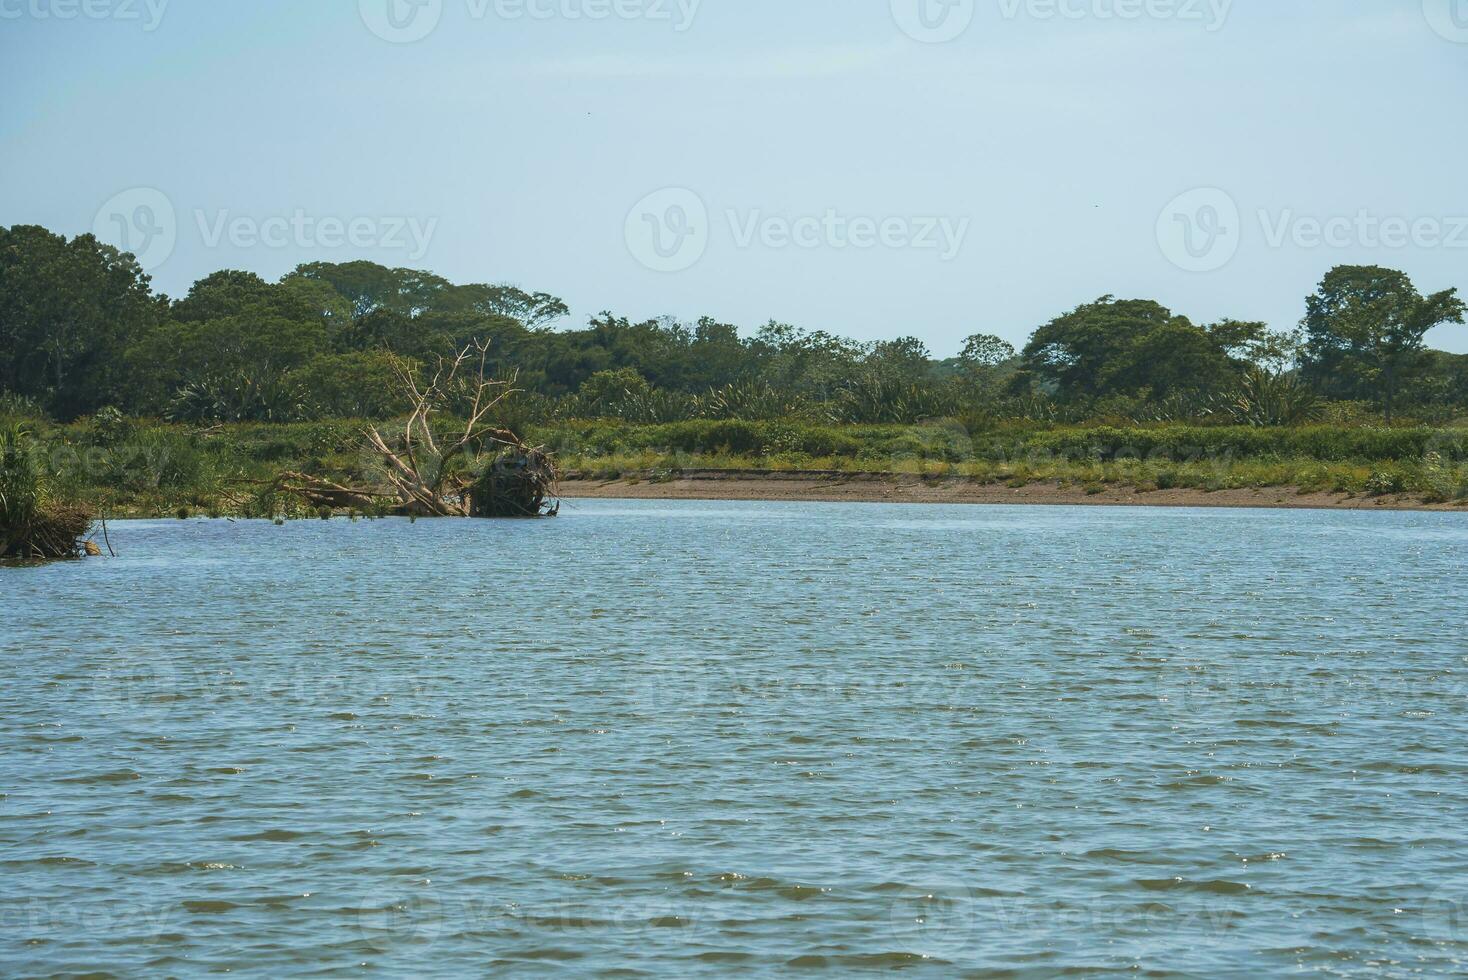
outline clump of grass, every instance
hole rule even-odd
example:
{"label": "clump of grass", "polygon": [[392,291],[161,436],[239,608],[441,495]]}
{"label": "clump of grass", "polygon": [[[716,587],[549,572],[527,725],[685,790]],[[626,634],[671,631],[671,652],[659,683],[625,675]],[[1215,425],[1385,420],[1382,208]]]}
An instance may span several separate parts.
{"label": "clump of grass", "polygon": [[28,433],[18,425],[0,431],[0,559],[53,559],[79,556],[82,552],[82,539],[92,524],[91,514],[83,508],[50,500],[47,493],[45,475],[38,457],[32,450]]}

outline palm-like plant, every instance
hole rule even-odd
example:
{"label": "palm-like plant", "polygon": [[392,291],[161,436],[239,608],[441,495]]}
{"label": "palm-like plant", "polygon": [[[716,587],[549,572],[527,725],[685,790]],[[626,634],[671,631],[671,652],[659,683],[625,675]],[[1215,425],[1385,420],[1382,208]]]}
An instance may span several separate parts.
{"label": "palm-like plant", "polygon": [[1319,420],[1324,408],[1319,394],[1294,373],[1273,372],[1252,365],[1244,374],[1235,390],[1219,399],[1217,409],[1237,424],[1262,427],[1296,425]]}
{"label": "palm-like plant", "polygon": [[260,422],[279,423],[299,421],[309,415],[307,392],[300,384],[288,376],[278,375],[252,376],[244,371],[230,376],[210,376],[181,388],[172,399],[165,415],[171,420],[182,422]]}
{"label": "palm-like plant", "polygon": [[959,411],[958,399],[950,388],[907,382],[896,382],[876,377],[867,377],[854,382],[840,390],[830,409],[831,421],[839,423],[866,424],[911,424],[930,419],[952,417]]}
{"label": "palm-like plant", "polygon": [[738,419],[756,421],[792,418],[804,415],[808,407],[799,396],[779,390],[766,382],[745,381],[732,383],[711,391],[703,400],[702,411],[703,417],[716,420]]}
{"label": "palm-like plant", "polygon": [[695,396],[682,392],[652,389],[647,391],[630,392],[607,408],[609,412],[622,420],[639,424],[658,424],[685,421],[698,417],[700,408],[699,401]]}

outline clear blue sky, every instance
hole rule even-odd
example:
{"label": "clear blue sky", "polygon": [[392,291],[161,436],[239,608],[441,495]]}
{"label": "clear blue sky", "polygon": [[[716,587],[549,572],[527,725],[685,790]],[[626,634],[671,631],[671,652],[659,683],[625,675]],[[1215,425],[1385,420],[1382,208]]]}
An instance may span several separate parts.
{"label": "clear blue sky", "polygon": [[[1468,286],[1468,138],[1462,105],[1468,90],[1468,0],[960,0],[945,22],[941,0],[927,12],[941,43],[925,43],[910,0],[701,0],[538,0],[345,0],[170,0],[129,0],[0,0],[0,224],[38,223],[71,235],[93,229],[103,205],[133,187],[158,189],[176,211],[176,246],[152,271],[159,289],[178,295],[198,276],[228,266],[276,278],[301,261],[364,259],[430,269],[458,281],[512,282],[565,297],[576,323],[605,308],[631,317],[711,315],[752,329],[770,318],[867,339],[913,333],[943,356],[980,330],[1018,341],[1055,314],[1106,293],[1155,298],[1200,322],[1229,315],[1292,327],[1312,286],[1336,263],[1377,263],[1405,269],[1424,291]],[[675,272],[651,269],[634,204],[667,187],[650,214],[695,232],[696,262]],[[857,248],[823,222],[805,222],[798,246],[781,236],[781,223],[826,216],[888,225],[888,239]],[[357,244],[281,227],[299,211],[308,220],[360,221]],[[927,218],[964,232],[958,249],[912,247]],[[274,245],[219,230],[235,218],[276,223]],[[1435,345],[1468,352],[1468,327],[1436,331]],[[433,228],[422,255],[393,218]],[[392,43],[389,1],[408,35],[433,27],[420,41]],[[692,191],[708,215],[667,212]],[[1376,222],[1396,220],[1406,242],[1383,242]],[[1340,218],[1325,244],[1308,220]]]}

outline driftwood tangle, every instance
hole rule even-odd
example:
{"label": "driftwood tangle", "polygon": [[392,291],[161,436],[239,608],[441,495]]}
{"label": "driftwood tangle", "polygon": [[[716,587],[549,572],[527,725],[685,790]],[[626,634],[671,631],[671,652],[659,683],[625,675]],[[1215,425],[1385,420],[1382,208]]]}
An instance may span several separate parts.
{"label": "driftwood tangle", "polygon": [[[558,470],[545,450],[527,445],[512,432],[489,422],[506,400],[518,393],[512,383],[487,377],[488,342],[475,341],[451,359],[441,357],[432,378],[423,383],[416,364],[394,356],[392,363],[412,409],[398,434],[370,426],[366,431],[367,451],[382,468],[382,486],[352,487],[296,472],[283,473],[276,481],[276,490],[302,498],[315,508],[385,510],[402,515],[437,517],[533,517],[553,515]],[[495,456],[476,478],[465,474],[464,460],[493,451]],[[435,420],[452,416],[453,408],[462,408],[465,421],[445,437],[442,425],[435,435]]]}

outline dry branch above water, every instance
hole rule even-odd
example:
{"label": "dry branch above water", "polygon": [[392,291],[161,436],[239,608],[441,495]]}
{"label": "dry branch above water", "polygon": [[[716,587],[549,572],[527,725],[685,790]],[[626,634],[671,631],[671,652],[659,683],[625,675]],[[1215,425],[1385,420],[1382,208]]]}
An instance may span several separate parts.
{"label": "dry branch above water", "polygon": [[[274,489],[298,497],[316,508],[378,510],[409,516],[448,517],[554,517],[558,471],[553,459],[544,449],[527,445],[517,435],[492,421],[505,402],[520,392],[511,383],[487,376],[488,343],[474,342],[451,359],[441,357],[432,376],[424,381],[416,363],[394,356],[391,361],[411,410],[399,431],[370,426],[366,431],[366,449],[378,477],[370,486],[350,486],[295,472],[280,475]],[[458,409],[464,422],[449,429],[443,420],[454,418]],[[473,461],[492,456],[477,472]]]}

